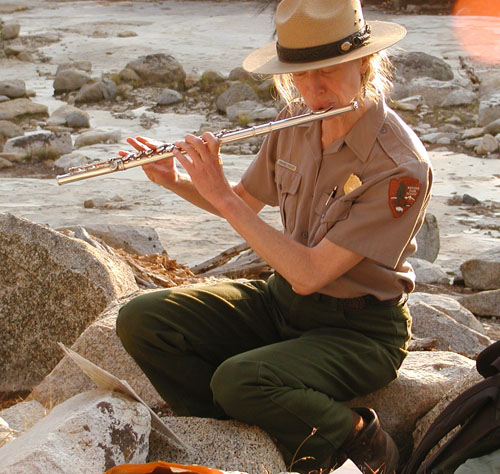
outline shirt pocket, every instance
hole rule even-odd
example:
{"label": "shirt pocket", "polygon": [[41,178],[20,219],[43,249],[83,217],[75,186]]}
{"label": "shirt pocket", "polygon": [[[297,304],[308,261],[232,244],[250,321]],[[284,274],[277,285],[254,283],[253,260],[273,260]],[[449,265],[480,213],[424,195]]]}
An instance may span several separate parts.
{"label": "shirt pocket", "polygon": [[320,200],[315,209],[316,219],[319,221],[318,230],[315,234],[315,238],[314,240],[316,244],[323,239],[330,229],[338,222],[346,219],[348,216],[353,203],[353,199],[346,199],[342,197],[325,205],[328,199],[328,194],[324,193],[324,199]]}
{"label": "shirt pocket", "polygon": [[284,228],[290,233],[293,231],[296,221],[298,198],[298,192],[302,178],[302,175],[296,171],[280,167],[278,167],[276,171],[276,179],[281,217]]}

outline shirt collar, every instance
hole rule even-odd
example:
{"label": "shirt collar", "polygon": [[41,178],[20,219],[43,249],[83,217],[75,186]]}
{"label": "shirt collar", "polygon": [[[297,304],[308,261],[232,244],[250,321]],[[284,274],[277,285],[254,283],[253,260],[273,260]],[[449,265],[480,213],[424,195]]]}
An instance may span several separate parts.
{"label": "shirt collar", "polygon": [[356,156],[365,162],[385,121],[387,113],[387,107],[384,100],[381,101],[369,108],[360,119],[345,136],[341,137],[331,144],[321,153],[321,120],[314,121],[297,125],[299,127],[308,127],[304,134],[312,144],[319,144],[319,150],[312,156],[317,156],[319,160],[323,154],[329,154],[338,152],[346,143]]}
{"label": "shirt collar", "polygon": [[387,107],[384,101],[382,99],[381,101],[369,108],[356,124],[352,128],[345,137],[345,142],[357,156],[361,161],[366,161],[378,135],[385,121],[387,113]]}

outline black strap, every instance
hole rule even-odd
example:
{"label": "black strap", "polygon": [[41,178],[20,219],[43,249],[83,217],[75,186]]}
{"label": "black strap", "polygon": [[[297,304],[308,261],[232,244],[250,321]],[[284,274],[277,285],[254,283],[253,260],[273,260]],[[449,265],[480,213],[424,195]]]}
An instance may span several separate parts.
{"label": "black strap", "polygon": [[[463,452],[468,449],[493,430],[500,427],[500,420],[495,416],[499,408],[498,403],[500,388],[500,375],[496,375],[478,383],[461,394],[448,405],[432,423],[403,470],[401,474],[419,474],[430,473],[433,466],[443,459],[450,456],[448,449],[452,447]],[[470,423],[465,424],[462,429],[456,433],[429,459],[424,464],[423,462],[430,450],[448,433],[457,426],[466,422],[467,419]],[[481,417],[473,416],[478,414],[482,408],[486,409]]]}
{"label": "black strap", "polygon": [[299,48],[287,48],[282,46],[278,43],[276,44],[277,54],[279,59],[284,62],[296,63],[316,61],[327,59],[345,54],[364,45],[370,36],[371,28],[367,23],[361,30],[339,41],[313,47]]}

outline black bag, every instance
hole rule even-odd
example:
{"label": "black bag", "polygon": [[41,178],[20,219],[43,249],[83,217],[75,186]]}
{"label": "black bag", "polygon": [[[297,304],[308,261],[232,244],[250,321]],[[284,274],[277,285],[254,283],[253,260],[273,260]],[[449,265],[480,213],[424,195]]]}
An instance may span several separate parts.
{"label": "black bag", "polygon": [[[500,340],[488,347],[480,353],[476,361],[476,367],[478,371],[485,379],[465,391],[452,401],[438,416],[429,428],[400,474],[451,474],[468,459],[479,457],[500,449]],[[459,429],[433,456],[426,460],[426,456],[439,441],[452,430],[460,425]]]}

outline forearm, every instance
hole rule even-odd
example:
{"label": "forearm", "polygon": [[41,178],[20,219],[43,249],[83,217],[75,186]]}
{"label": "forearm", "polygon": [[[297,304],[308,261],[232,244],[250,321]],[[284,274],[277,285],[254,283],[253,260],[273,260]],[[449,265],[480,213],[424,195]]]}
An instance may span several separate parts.
{"label": "forearm", "polygon": [[195,187],[188,175],[179,174],[176,182],[168,185],[162,185],[167,189],[173,192],[187,201],[198,207],[215,215],[221,217],[220,212],[204,198],[200,194]]}

